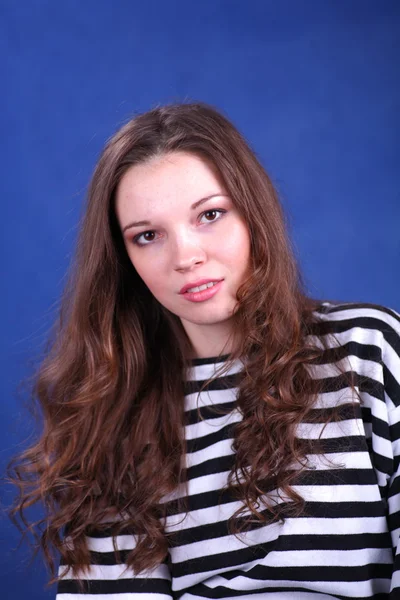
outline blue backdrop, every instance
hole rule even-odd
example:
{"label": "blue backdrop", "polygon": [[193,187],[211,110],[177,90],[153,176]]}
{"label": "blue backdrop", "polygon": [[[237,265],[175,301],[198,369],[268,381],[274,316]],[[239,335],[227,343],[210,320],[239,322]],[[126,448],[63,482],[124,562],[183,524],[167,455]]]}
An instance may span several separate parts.
{"label": "blue backdrop", "polygon": [[[400,3],[395,0],[245,0],[159,1],[135,2],[131,0],[87,1],[1,0],[0,4],[1,108],[1,198],[3,214],[1,225],[3,292],[1,296],[2,328],[0,466],[2,470],[12,454],[23,448],[34,429],[23,405],[29,393],[17,384],[29,375],[53,322],[75,240],[82,203],[94,164],[106,139],[134,113],[174,100],[204,100],[221,108],[248,139],[278,187],[287,210],[295,248],[311,294],[317,297],[375,302],[399,310],[400,199],[399,194],[399,111]],[[19,536],[3,514],[1,518],[0,588],[5,598],[34,600],[54,597],[55,590],[45,590],[46,572],[40,559],[28,567],[29,553],[25,546],[15,551]],[[12,489],[4,484],[1,499],[3,509],[11,503]]]}

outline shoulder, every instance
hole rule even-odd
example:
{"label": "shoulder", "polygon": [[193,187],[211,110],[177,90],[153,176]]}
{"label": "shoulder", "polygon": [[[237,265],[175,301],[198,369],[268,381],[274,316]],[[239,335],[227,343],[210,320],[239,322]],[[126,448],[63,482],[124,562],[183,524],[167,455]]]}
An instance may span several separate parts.
{"label": "shoulder", "polygon": [[400,316],[398,312],[385,306],[369,303],[344,303],[324,302],[314,311],[317,321],[314,326],[313,334],[319,337],[323,337],[329,340],[328,345],[339,347],[349,358],[355,371],[367,378],[372,379],[382,384],[382,397],[385,396],[389,409],[400,405]]}
{"label": "shoulder", "polygon": [[314,312],[317,320],[313,330],[316,335],[349,333],[351,338],[351,333],[356,336],[365,343],[377,343],[380,338],[385,343],[390,344],[397,352],[400,356],[400,314],[395,310],[391,308],[377,304],[369,303],[357,303],[353,302],[345,303],[327,301],[321,303]]}

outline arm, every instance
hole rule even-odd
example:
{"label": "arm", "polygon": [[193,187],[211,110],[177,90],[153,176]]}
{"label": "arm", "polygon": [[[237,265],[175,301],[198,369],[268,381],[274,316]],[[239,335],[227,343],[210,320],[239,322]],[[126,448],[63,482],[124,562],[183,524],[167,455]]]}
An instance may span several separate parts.
{"label": "arm", "polygon": [[395,414],[391,415],[392,420],[395,416],[397,422],[393,421],[390,428],[392,433],[392,437],[394,450],[394,457],[395,471],[391,478],[388,496],[388,519],[392,540],[394,555],[394,561],[390,599],[400,598],[400,465],[400,407],[397,407]]}
{"label": "arm", "polygon": [[391,319],[391,330],[384,336],[386,341],[382,355],[383,360],[385,399],[388,411],[388,418],[392,451],[393,469],[389,479],[388,496],[388,522],[391,535],[394,555],[394,561],[390,595],[390,599],[400,598],[400,316],[392,311],[397,319]]}
{"label": "arm", "polygon": [[392,540],[393,549],[395,554],[390,597],[394,599],[400,597],[400,406],[397,406],[394,410],[389,413],[391,435],[392,439],[394,466],[394,472],[390,480],[390,485],[388,495],[388,519]]}

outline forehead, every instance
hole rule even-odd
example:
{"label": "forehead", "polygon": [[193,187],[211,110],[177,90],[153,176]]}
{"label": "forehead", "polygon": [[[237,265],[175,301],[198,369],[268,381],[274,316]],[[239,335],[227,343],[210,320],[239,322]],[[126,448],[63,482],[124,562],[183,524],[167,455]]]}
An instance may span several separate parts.
{"label": "forehead", "polygon": [[174,152],[131,167],[127,171],[122,178],[118,186],[116,196],[116,207],[119,211],[134,203],[137,207],[147,207],[154,206],[160,203],[172,202],[193,203],[202,196],[225,191],[224,185],[216,167],[209,160],[194,154],[186,152]]}

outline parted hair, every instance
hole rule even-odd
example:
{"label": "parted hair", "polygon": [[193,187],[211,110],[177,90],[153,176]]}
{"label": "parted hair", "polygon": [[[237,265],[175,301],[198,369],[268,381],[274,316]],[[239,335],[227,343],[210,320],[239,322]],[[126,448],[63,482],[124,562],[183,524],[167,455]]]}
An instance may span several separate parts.
{"label": "parted hair", "polygon": [[[310,370],[324,350],[310,341],[318,302],[307,296],[288,236],[283,210],[274,186],[256,154],[226,116],[208,104],[197,102],[158,106],[135,117],[119,129],[105,145],[94,171],[82,216],[76,248],[60,303],[60,310],[32,384],[32,401],[40,408],[41,430],[34,444],[10,462],[9,476],[19,491],[11,512],[12,519],[33,533],[37,547],[42,549],[52,576],[51,582],[56,581],[55,554],[61,555],[62,562],[78,578],[91,563],[86,536],[93,529],[111,528],[113,536],[122,531],[137,534],[137,545],[124,559],[136,573],[155,566],[167,557],[169,540],[165,530],[166,505],[162,498],[186,484],[184,422],[184,376],[191,363],[191,345],[178,317],[166,309],[153,297],[129,260],[115,213],[115,193],[121,179],[131,166],[177,151],[190,152],[209,161],[216,167],[230,198],[248,226],[251,240],[251,272],[237,291],[237,302],[232,321],[238,343],[224,364],[224,373],[237,358],[246,357],[238,388],[237,405],[244,418],[234,426],[234,466],[228,476],[228,486],[242,504],[229,521],[229,531],[237,535],[255,522],[269,522],[302,512],[305,503],[294,487],[295,479],[307,465],[306,450],[295,434],[299,422],[310,417],[318,390]],[[43,519],[30,524],[24,516],[27,509],[38,502],[45,511]],[[280,490],[282,502],[271,501],[269,491]],[[186,511],[186,495],[181,494],[182,512]]]}

